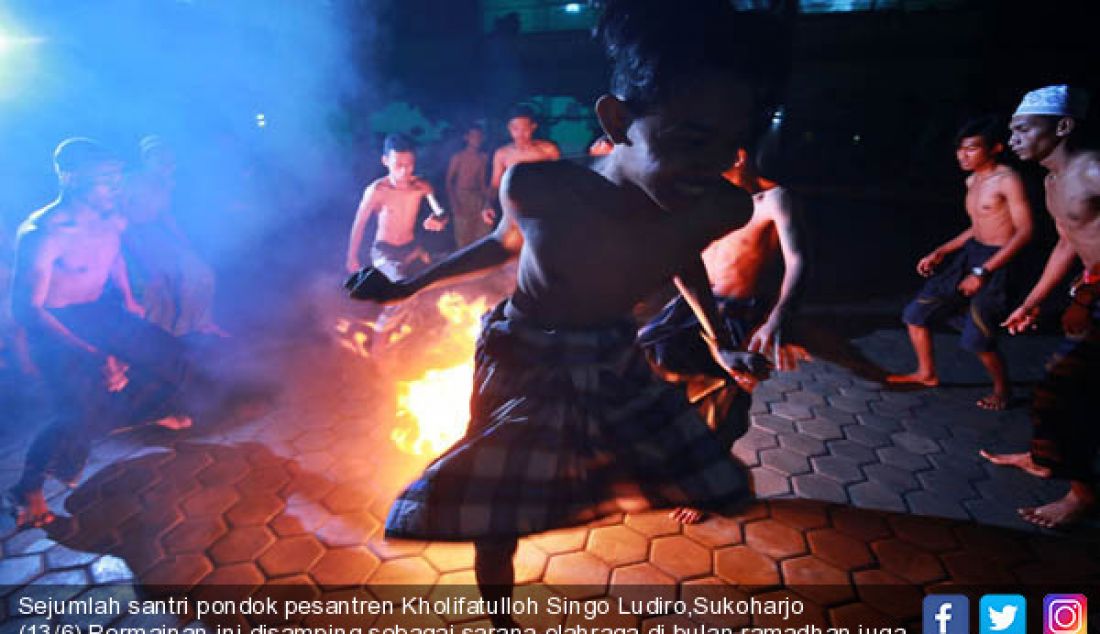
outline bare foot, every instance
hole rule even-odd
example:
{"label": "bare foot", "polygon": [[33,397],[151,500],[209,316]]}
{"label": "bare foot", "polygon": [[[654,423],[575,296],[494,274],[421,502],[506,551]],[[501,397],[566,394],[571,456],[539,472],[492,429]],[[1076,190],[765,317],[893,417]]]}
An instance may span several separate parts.
{"label": "bare foot", "polygon": [[16,525],[17,529],[36,528],[42,528],[55,521],[56,517],[50,510],[41,489],[21,494],[9,491],[6,501],[12,505],[12,509],[15,513]]}
{"label": "bare foot", "polygon": [[1033,460],[1030,453],[1002,454],[994,454],[981,449],[979,453],[982,457],[994,464],[1005,466],[1011,466],[1016,467],[1034,476],[1045,479],[1051,477],[1051,469],[1038,465]]}
{"label": "bare foot", "polygon": [[683,524],[695,524],[701,521],[706,516],[702,511],[689,507],[678,507],[670,512],[669,516],[673,519]]}
{"label": "bare foot", "polygon": [[168,416],[153,422],[152,424],[172,431],[179,431],[188,429],[193,425],[191,417],[181,416]]}
{"label": "bare foot", "polygon": [[1009,395],[993,392],[978,400],[976,403],[979,408],[992,411],[1002,411],[1006,409],[1009,401]]}
{"label": "bare foot", "polygon": [[1021,517],[1026,521],[1041,527],[1050,529],[1067,527],[1073,524],[1096,507],[1096,501],[1095,495],[1089,494],[1083,495],[1072,487],[1070,491],[1064,498],[1040,507],[1022,508],[1018,510]]}
{"label": "bare foot", "polygon": [[937,375],[926,375],[918,373],[912,373],[903,375],[887,375],[885,380],[887,384],[898,385],[919,385],[925,387],[937,387],[939,383]]}

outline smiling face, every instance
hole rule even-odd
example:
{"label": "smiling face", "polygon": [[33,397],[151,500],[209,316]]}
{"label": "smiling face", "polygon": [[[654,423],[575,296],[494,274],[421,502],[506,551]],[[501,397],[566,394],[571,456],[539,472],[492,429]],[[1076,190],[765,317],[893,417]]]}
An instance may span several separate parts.
{"label": "smiling face", "polygon": [[1011,135],[1009,145],[1013,152],[1023,161],[1041,161],[1051,154],[1063,138],[1057,134],[1058,119],[1054,117],[1034,115],[1017,115],[1012,117],[1010,124]]}
{"label": "smiling face", "polygon": [[626,131],[627,143],[617,146],[622,173],[666,209],[678,209],[690,206],[704,193],[705,186],[718,182],[722,174],[736,159],[739,150],[750,145],[756,129],[756,105],[752,90],[726,73],[704,73],[673,98],[666,100],[645,114],[632,116]]}

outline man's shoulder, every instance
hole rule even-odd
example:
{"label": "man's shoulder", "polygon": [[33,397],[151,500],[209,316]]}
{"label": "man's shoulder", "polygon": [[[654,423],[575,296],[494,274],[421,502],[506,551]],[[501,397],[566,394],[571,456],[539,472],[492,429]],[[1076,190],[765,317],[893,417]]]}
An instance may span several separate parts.
{"label": "man's shoulder", "polygon": [[608,182],[602,176],[588,168],[568,161],[519,162],[508,168],[502,181],[501,190],[503,194],[516,201],[535,200],[550,197],[557,198],[563,190],[578,192]]}
{"label": "man's shoulder", "polygon": [[1089,180],[1100,184],[1100,151],[1090,150],[1084,150],[1078,152],[1073,159],[1074,166]]}

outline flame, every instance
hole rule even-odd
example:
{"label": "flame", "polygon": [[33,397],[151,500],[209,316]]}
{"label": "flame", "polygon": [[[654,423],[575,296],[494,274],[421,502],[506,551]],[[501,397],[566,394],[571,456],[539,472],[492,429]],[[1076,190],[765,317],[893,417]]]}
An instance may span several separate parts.
{"label": "flame", "polygon": [[463,436],[469,416],[469,400],[473,387],[473,359],[480,318],[488,309],[486,297],[482,296],[469,303],[461,294],[451,291],[439,297],[436,308],[446,322],[433,353],[442,355],[441,367],[427,369],[418,379],[399,382],[397,388],[397,425],[391,434],[391,438],[400,451],[408,454],[436,456]]}

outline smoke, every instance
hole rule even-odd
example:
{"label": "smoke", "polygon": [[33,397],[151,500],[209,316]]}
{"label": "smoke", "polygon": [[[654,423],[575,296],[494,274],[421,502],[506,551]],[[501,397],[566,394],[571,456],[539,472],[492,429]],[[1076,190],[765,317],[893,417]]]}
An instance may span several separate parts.
{"label": "smoke", "polygon": [[[202,202],[187,210],[187,223],[217,251],[232,250],[248,239],[288,221],[287,213],[300,213],[324,186],[340,178],[338,156],[350,144],[338,127],[343,111],[360,106],[368,71],[357,57],[370,46],[373,33],[363,3],[250,0],[97,0],[77,3],[65,0],[35,0],[16,3],[3,17],[6,30],[33,42],[7,51],[2,63],[22,70],[0,75],[9,81],[0,104],[0,131],[4,136],[3,172],[38,173],[30,188],[4,194],[4,213],[21,215],[50,198],[53,188],[48,155],[59,140],[72,135],[93,136],[136,161],[138,139],[152,133],[167,139],[180,159],[182,206]],[[233,217],[225,205],[238,207],[239,217]]]}
{"label": "smoke", "polygon": [[374,16],[383,0],[147,0],[18,0],[0,9],[0,82],[0,179],[6,184],[0,196],[0,236],[10,233],[29,212],[49,202],[57,192],[49,154],[62,138],[85,135],[102,141],[137,166],[139,139],[152,133],[164,139],[178,158],[175,216],[203,255],[222,273],[265,252],[284,265],[312,257],[302,245],[282,238],[321,212],[342,204],[362,186],[348,159],[359,143],[353,123],[377,97],[367,89],[378,31]]}

